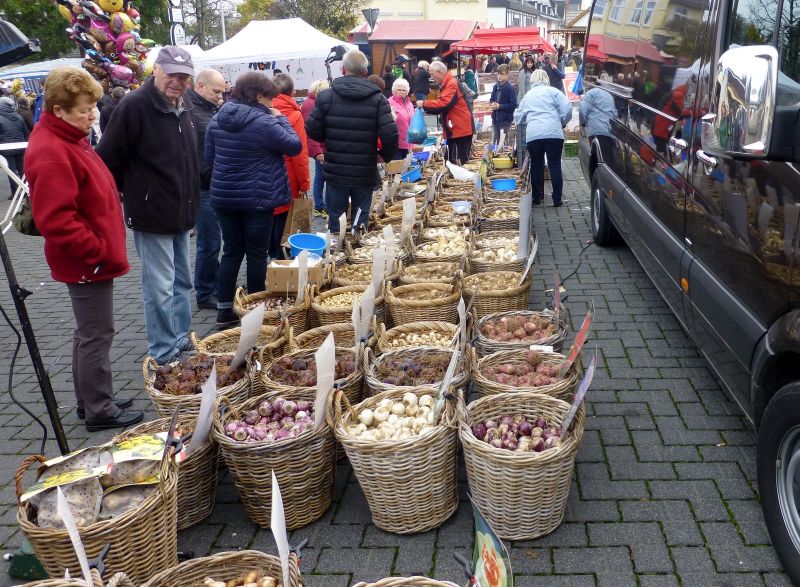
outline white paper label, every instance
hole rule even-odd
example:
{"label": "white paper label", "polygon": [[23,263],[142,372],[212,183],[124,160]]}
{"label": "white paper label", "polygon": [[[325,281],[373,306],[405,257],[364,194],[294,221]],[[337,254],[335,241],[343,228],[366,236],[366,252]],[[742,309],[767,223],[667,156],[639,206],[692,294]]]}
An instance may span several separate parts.
{"label": "white paper label", "polygon": [[202,395],[200,409],[197,420],[188,449],[186,451],[187,456],[201,447],[208,437],[211,428],[216,400],[217,388],[216,382],[217,378],[216,365],[216,361],[214,361],[208,378],[201,387]]}
{"label": "white paper label", "polygon": [[452,354],[445,376],[440,385],[436,395],[434,407],[434,423],[438,422],[442,410],[444,406],[445,399],[445,395],[449,387],[455,372],[458,361],[459,353],[454,351]]}
{"label": "white paper label", "polygon": [[426,199],[427,202],[431,203],[435,200],[436,181],[432,178],[428,183]]}
{"label": "white paper label", "polygon": [[93,585],[88,561],[71,509],[63,492],[61,487],[57,487],[57,511],[62,520],[67,531],[78,559],[81,570],[87,585]]}
{"label": "white paper label", "polygon": [[[394,234],[392,225],[388,225],[383,228],[383,233],[385,242],[386,252],[385,258],[384,279],[391,275],[394,267],[396,252]],[[380,292],[381,288],[377,286],[375,292]]]}
{"label": "white paper label", "polygon": [[525,194],[519,199],[518,208],[520,213],[519,222],[519,238],[517,259],[523,259],[527,257],[529,253],[530,231],[530,223],[532,207],[532,200],[530,194]]}
{"label": "white paper label", "polygon": [[448,161],[446,165],[450,172],[456,180],[471,181],[475,181],[476,174],[462,167],[455,165]]}
{"label": "white paper label", "polygon": [[400,239],[401,244],[405,244],[409,237],[413,224],[416,212],[416,198],[408,198],[403,201],[403,214]]}
{"label": "white paper label", "polygon": [[376,211],[379,216],[383,216],[385,209],[385,203],[388,197],[389,187],[389,181],[385,179],[382,183],[381,195],[377,206]]}
{"label": "white paper label", "polygon": [[565,435],[581,403],[584,399],[593,378],[597,357],[596,351],[585,373],[583,379],[579,385],[572,405],[566,414],[562,422],[562,437]]}
{"label": "white paper label", "polygon": [[339,218],[339,235],[337,245],[337,252],[342,250],[344,246],[346,229],[347,222],[346,213],[342,213]]}
{"label": "white paper label", "polygon": [[539,352],[553,353],[555,351],[554,350],[553,346],[547,345],[539,345],[533,344],[535,345],[530,345],[529,350]]}
{"label": "white paper label", "polygon": [[525,280],[531,268],[535,258],[538,247],[538,240],[535,240],[527,262],[526,267],[521,277],[518,282],[518,285],[521,285]]}
{"label": "white paper label", "polygon": [[228,372],[230,373],[243,363],[247,352],[251,349],[256,346],[260,328],[263,322],[263,318],[265,310],[265,304],[261,303],[241,318],[241,333],[235,356],[232,361]]}
{"label": "white paper label", "polygon": [[374,289],[379,291],[385,277],[386,263],[386,252],[384,246],[373,248],[372,265],[372,282]]}
{"label": "white paper label", "polygon": [[330,254],[330,249],[331,235],[330,230],[326,230],[325,239],[325,258],[329,260]]}
{"label": "white paper label", "polygon": [[275,539],[281,563],[283,579],[283,585],[289,585],[289,546],[286,527],[284,508],[279,485],[273,469],[272,474],[271,503],[271,530]]}
{"label": "white paper label", "polygon": [[389,193],[389,199],[394,199],[399,189],[401,181],[401,175],[397,175],[393,177],[391,187]]}
{"label": "white paper label", "polygon": [[361,297],[360,324],[360,331],[356,333],[360,339],[365,338],[370,327],[375,305],[376,290],[373,284],[370,284]]}
{"label": "white paper label", "polygon": [[302,304],[305,298],[305,292],[308,279],[308,252],[304,250],[297,256],[298,264],[298,287],[296,300],[296,304],[298,305]]}
{"label": "white paper label", "polygon": [[360,357],[360,347],[358,338],[358,334],[362,328],[360,327],[361,321],[361,296],[354,297],[351,315],[351,320],[353,325],[355,338],[355,361],[356,365],[359,365]]}
{"label": "white paper label", "polygon": [[459,352],[462,353],[464,352],[467,340],[467,317],[465,304],[462,296],[459,302],[457,309],[459,317]]}
{"label": "white paper label", "polygon": [[314,406],[314,428],[318,429],[324,419],[328,395],[333,388],[335,379],[335,345],[333,333],[331,332],[316,352],[314,356],[317,369],[317,391]]}

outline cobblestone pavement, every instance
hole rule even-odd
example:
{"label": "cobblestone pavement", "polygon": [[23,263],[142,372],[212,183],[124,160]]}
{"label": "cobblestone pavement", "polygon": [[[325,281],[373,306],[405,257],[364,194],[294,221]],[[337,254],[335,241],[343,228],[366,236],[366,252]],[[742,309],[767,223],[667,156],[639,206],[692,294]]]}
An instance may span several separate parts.
{"label": "cobblestone pavement", "polygon": [[[551,536],[510,545],[518,586],[672,586],[789,585],[769,541],[758,503],[753,429],[718,384],[628,249],[589,247],[576,276],[566,283],[574,328],[578,327],[590,299],[595,304],[596,318],[586,350],[598,352],[598,370],[588,398],[586,429],[564,522]],[[355,581],[421,573],[462,583],[462,575],[451,555],[470,549],[472,517],[466,502],[440,529],[411,537],[388,534],[373,526],[362,492],[347,464],[338,466],[335,503],[320,521],[291,534],[290,541],[311,540],[301,564],[311,587],[343,587]],[[50,372],[72,449],[107,440],[112,433],[89,434],[75,415],[70,378],[71,311],[65,287],[52,281],[42,257],[41,240],[10,231],[7,236],[20,281],[35,293],[28,301],[42,353]],[[589,237],[588,191],[575,158],[566,161],[566,205],[558,210],[548,206],[535,210],[535,228],[540,240],[532,297],[532,307],[542,307],[555,265],[564,277],[575,267],[581,247]],[[154,416],[142,387],[141,365],[146,348],[140,296],[138,258],[129,242],[132,272],[116,282],[117,334],[112,353],[118,393],[136,397],[135,406]],[[179,546],[200,556],[229,549],[253,548],[275,553],[273,538],[248,520],[230,476],[222,473],[214,513],[200,525],[179,534]],[[3,394],[0,398],[0,544],[9,551],[22,541],[15,523],[14,473],[23,456],[39,451],[40,429]],[[45,414],[25,348],[14,372],[15,394],[38,414]],[[5,386],[14,339],[6,324],[0,325],[0,381]],[[194,326],[201,336],[209,331],[216,315],[211,310],[194,313]],[[0,305],[14,313],[6,286],[0,287]],[[0,181],[0,210],[6,207],[6,184]],[[54,441],[47,444],[47,455],[57,455]],[[0,585],[10,584],[0,566]],[[462,470],[462,497],[468,491]]]}

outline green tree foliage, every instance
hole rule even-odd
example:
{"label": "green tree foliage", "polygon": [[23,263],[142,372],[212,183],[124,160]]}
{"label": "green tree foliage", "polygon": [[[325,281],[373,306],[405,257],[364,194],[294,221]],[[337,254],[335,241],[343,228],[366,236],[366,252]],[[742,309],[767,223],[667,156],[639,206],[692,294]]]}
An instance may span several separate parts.
{"label": "green tree foliage", "polygon": [[170,26],[168,16],[168,0],[134,0],[133,4],[140,13],[141,23],[141,37],[152,39],[158,44],[167,44],[169,41],[169,32]]}
{"label": "green tree foliage", "polygon": [[12,23],[23,33],[28,37],[39,39],[41,46],[41,53],[28,58],[28,60],[38,61],[44,58],[55,58],[65,54],[75,52],[75,46],[65,31],[70,25],[60,14],[50,0],[3,0],[0,4],[0,17]]}
{"label": "green tree foliage", "polygon": [[368,0],[246,0],[239,8],[242,26],[251,20],[294,18],[299,17],[316,28],[326,33],[341,39],[346,38],[348,32],[357,24],[361,9],[367,6]]}

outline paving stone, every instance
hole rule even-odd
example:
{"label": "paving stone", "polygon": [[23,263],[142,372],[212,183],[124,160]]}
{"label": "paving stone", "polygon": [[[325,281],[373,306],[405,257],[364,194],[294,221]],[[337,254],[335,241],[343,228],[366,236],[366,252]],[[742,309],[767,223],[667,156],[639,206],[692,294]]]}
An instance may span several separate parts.
{"label": "paving stone", "polygon": [[515,574],[552,574],[553,570],[553,565],[549,549],[544,548],[540,549],[534,548],[511,548],[510,553],[511,565]]}
{"label": "paving stone", "polygon": [[773,547],[747,546],[739,544],[721,546],[713,545],[710,546],[713,559],[719,572],[725,573],[730,572],[747,572],[780,571],[782,568]]}
{"label": "paving stone", "polygon": [[328,548],[322,550],[315,569],[316,573],[326,574],[330,573],[343,574],[349,573],[355,581],[375,581],[390,576],[396,549],[374,548],[346,549]]}
{"label": "paving stone", "polygon": [[553,553],[555,570],[556,574],[571,573],[595,573],[599,576],[603,575],[608,576],[628,573],[632,574],[632,563],[630,554],[627,548],[621,547],[575,548],[561,548],[555,547]]}
{"label": "paving stone", "polygon": [[637,573],[660,572],[672,572],[673,569],[660,527],[655,523],[625,523],[621,524],[587,524],[591,546],[628,546],[631,550],[634,562],[634,569]]}
{"label": "paving stone", "polygon": [[593,575],[588,575],[570,574],[572,575],[532,576],[523,576],[515,577],[515,585],[519,587],[595,587],[595,579]]}
{"label": "paving stone", "polygon": [[422,544],[407,545],[397,549],[397,554],[392,572],[392,576],[429,576],[433,569],[433,556],[435,548],[433,542]]}
{"label": "paving stone", "polygon": [[350,583],[350,575],[308,575],[304,574],[308,587],[347,587]]}
{"label": "paving stone", "polygon": [[679,585],[677,577],[674,575],[649,575],[639,574],[638,577],[640,587],[676,587]]}
{"label": "paving stone", "polygon": [[683,576],[687,574],[706,573],[711,573],[715,572],[714,564],[710,554],[705,547],[674,547],[670,548],[676,571],[679,575]]}

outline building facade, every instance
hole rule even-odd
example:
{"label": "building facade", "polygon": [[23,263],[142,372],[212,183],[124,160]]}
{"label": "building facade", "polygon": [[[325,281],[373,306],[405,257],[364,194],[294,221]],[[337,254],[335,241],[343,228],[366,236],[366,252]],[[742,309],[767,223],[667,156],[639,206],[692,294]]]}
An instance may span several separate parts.
{"label": "building facade", "polygon": [[559,28],[562,20],[562,16],[556,3],[552,0],[488,0],[488,21],[496,28],[523,27],[538,27],[541,38],[549,40],[549,34],[551,30]]}
{"label": "building facade", "polygon": [[392,20],[438,20],[457,19],[472,20],[485,23],[488,19],[488,9],[487,0],[372,0],[368,7],[380,9],[379,21],[383,19]]}

